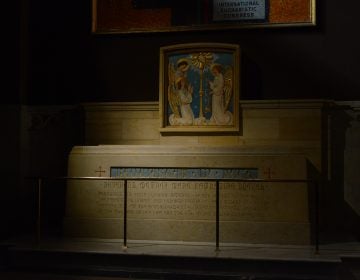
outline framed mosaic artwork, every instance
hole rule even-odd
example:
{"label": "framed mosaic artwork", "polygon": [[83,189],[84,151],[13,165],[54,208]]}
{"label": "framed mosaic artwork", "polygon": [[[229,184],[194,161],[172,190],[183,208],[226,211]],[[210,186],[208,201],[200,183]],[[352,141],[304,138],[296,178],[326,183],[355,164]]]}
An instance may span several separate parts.
{"label": "framed mosaic artwork", "polygon": [[160,117],[161,123],[160,132],[239,132],[239,108],[240,58],[240,49],[238,45],[217,43],[191,43],[161,47],[160,52],[159,95]]}

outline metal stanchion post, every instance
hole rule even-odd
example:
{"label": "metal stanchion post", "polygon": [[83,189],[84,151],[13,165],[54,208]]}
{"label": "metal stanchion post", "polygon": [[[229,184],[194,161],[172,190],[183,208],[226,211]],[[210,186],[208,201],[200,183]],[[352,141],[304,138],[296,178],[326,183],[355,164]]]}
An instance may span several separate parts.
{"label": "metal stanchion post", "polygon": [[126,250],[127,248],[127,180],[124,180],[124,190],[123,211],[123,250]]}
{"label": "metal stanchion post", "polygon": [[220,199],[219,197],[220,193],[219,180],[216,180],[216,251],[220,251],[219,245],[220,241],[220,230],[219,232],[220,223],[219,221],[220,217],[219,213],[220,209],[219,210],[220,203]]}
{"label": "metal stanchion post", "polygon": [[41,212],[42,188],[42,179],[40,178],[38,178],[38,202],[37,225],[37,242],[39,243],[41,240]]}
{"label": "metal stanchion post", "polygon": [[319,182],[315,180],[314,182],[315,192],[315,254],[319,254],[320,253],[319,250]]}

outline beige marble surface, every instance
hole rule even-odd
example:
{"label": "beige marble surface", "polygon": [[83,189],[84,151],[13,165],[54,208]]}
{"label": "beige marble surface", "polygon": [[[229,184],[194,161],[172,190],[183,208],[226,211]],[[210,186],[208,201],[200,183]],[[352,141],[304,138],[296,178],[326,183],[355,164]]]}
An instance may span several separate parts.
{"label": "beige marble surface", "polygon": [[[79,176],[86,177],[99,176],[100,167],[102,176],[109,176],[111,167],[176,168],[253,168],[258,169],[259,179],[307,179],[307,162],[304,155],[291,153],[286,149],[254,149],[236,146],[136,145],[75,146],[69,158],[69,176]],[[221,182],[220,187],[220,213],[221,241],[226,242],[272,243],[281,244],[308,244],[310,240],[309,205],[308,201],[309,187],[306,183],[282,182]],[[197,241],[213,241],[215,237],[215,182],[147,181],[129,181],[128,183],[128,235],[130,239],[138,240]],[[122,230],[123,204],[123,181],[89,180],[71,180],[68,184],[66,218],[64,222],[67,234],[71,236],[113,238],[120,238],[123,234]]]}
{"label": "beige marble surface", "polygon": [[322,100],[253,100],[253,101],[240,101],[240,129],[238,133],[226,135],[219,133],[213,135],[201,134],[187,134],[173,135],[159,132],[160,125],[159,108],[158,102],[93,103],[83,104],[86,113],[85,117],[86,129],[86,144],[91,145],[97,145],[101,144],[114,145],[122,144],[129,145],[194,145],[228,145],[254,148],[269,147],[286,147],[296,152],[303,153],[318,170],[322,170],[328,164],[326,155],[327,151],[326,141],[328,125],[327,120],[327,108],[332,105],[332,101]]}

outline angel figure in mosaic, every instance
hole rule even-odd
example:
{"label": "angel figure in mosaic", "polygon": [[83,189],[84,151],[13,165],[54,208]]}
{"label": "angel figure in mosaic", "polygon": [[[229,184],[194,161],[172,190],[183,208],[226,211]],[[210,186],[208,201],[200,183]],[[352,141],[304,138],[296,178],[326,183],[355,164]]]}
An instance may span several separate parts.
{"label": "angel figure in mosaic", "polygon": [[169,63],[169,71],[168,99],[169,105],[172,111],[169,117],[169,121],[170,125],[193,125],[194,121],[194,114],[191,107],[192,99],[193,89],[192,85],[188,81],[187,76],[187,72],[190,66],[188,60],[184,58],[178,60],[176,64],[176,69],[174,65]]}
{"label": "angel figure in mosaic", "polygon": [[212,114],[209,123],[211,125],[231,125],[233,122],[233,115],[229,110],[229,106],[232,98],[233,90],[233,72],[232,67],[228,66],[224,67],[220,64],[215,63],[211,67],[211,72],[214,77],[212,81],[209,81],[210,88],[211,90],[210,94],[212,95]]}

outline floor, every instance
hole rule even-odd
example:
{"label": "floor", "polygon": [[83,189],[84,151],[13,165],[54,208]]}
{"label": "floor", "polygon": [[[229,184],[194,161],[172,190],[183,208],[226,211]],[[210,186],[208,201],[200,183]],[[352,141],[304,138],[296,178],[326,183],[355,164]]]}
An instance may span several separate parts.
{"label": "floor", "polygon": [[214,244],[204,243],[178,242],[165,242],[159,241],[155,242],[143,241],[128,241],[126,250],[124,248],[121,240],[85,239],[60,239],[62,240],[51,239],[43,240],[39,242],[24,238],[6,242],[6,245],[15,246],[22,249],[52,251],[104,253],[113,254],[118,254],[151,255],[192,257],[219,258],[279,260],[310,261],[332,261],[337,262],[343,257],[360,257],[360,243],[354,242],[320,245],[317,254],[314,246],[276,245],[252,244],[221,244],[217,251]]}
{"label": "floor", "polygon": [[[73,252],[103,254],[113,254],[151,256],[172,256],[226,259],[249,260],[270,260],[283,261],[327,263],[341,263],[343,257],[352,258],[360,258],[360,243],[354,242],[342,243],[324,244],[319,247],[319,251],[317,254],[313,246],[275,245],[253,244],[220,244],[220,250],[216,250],[215,245],[207,243],[171,242],[128,241],[127,248],[124,248],[121,240],[81,239],[48,239],[37,242],[33,239],[25,238],[17,239],[0,243],[3,246],[12,246],[21,250],[29,250],[59,252]],[[137,280],[137,278],[129,278],[89,275],[76,275],[62,274],[59,270],[59,274],[39,273],[34,272],[8,271],[0,269],[0,279],[13,280],[31,280],[35,279],[40,280],[46,279],[63,280],[117,280],[130,279]]]}

